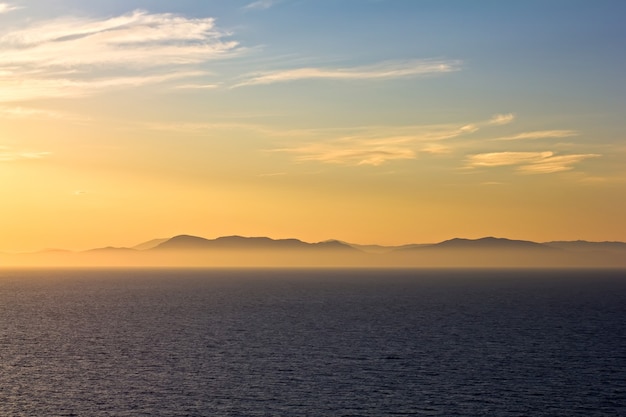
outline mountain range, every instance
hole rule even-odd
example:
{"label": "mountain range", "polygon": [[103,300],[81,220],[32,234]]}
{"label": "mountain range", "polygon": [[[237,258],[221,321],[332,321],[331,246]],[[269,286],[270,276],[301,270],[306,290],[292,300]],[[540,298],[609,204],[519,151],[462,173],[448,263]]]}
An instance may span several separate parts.
{"label": "mountain range", "polygon": [[273,239],[266,237],[250,237],[234,236],[220,237],[216,239],[207,239],[200,237],[185,235],[179,235],[156,244],[151,250],[210,250],[212,249],[229,250],[309,250],[313,249],[320,250],[355,250],[349,245],[335,240],[331,240],[315,243],[307,243],[297,239]]}
{"label": "mountain range", "polygon": [[179,235],[170,238],[154,239],[132,247],[103,247],[80,252],[60,250],[48,250],[35,253],[11,254],[0,254],[0,265],[85,266],[188,266],[192,267],[215,266],[286,266],[317,267],[330,266],[398,267],[626,267],[626,242],[557,241],[540,243],[529,241],[490,237],[475,239],[456,238],[432,244],[412,244],[397,246],[360,245],[334,240],[310,243],[295,239],[273,239],[266,237],[225,236],[212,239],[189,235]]}

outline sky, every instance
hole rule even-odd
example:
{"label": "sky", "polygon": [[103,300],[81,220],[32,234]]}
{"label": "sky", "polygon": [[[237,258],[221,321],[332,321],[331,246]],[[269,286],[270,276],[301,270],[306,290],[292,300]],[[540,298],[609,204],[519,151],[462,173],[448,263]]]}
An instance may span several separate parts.
{"label": "sky", "polygon": [[626,241],[626,24],[625,1],[533,0],[240,0],[46,0],[0,0],[0,251],[18,252],[52,248],[80,250],[103,246],[127,246],[184,233],[211,238],[227,235],[297,238],[311,242],[333,239],[362,244],[432,243],[455,237],[475,238],[492,236],[539,241],[565,240]]}

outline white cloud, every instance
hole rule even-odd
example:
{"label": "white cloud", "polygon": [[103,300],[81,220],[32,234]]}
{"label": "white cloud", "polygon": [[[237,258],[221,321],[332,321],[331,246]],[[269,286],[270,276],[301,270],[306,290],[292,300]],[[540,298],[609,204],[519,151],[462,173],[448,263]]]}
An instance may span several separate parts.
{"label": "white cloud", "polygon": [[461,127],[460,130],[461,131],[465,133],[473,133],[479,130],[480,128],[478,124],[469,124]]}
{"label": "white cloud", "polygon": [[177,85],[176,88],[178,89],[199,90],[215,89],[219,87],[219,84],[183,84],[181,85]]}
{"label": "white cloud", "polygon": [[309,79],[361,80],[386,79],[409,77],[432,74],[446,73],[460,70],[460,61],[448,60],[412,60],[399,62],[395,61],[379,63],[375,65],[345,68],[318,68],[314,67],[293,69],[253,74],[235,86],[236,87],[277,83]]}
{"label": "white cloud", "polygon": [[276,4],[278,2],[275,0],[259,0],[251,3],[243,7],[243,9],[247,11],[252,10],[265,10],[270,8]]}
{"label": "white cloud", "polygon": [[[188,18],[168,13],[154,14],[139,10],[120,16],[102,19],[94,19],[71,17],[22,24],[18,29],[3,28],[0,32],[0,89],[3,93],[1,101],[20,100],[43,97],[71,96],[90,93],[101,88],[105,84],[120,86],[133,86],[163,80],[179,79],[199,75],[197,66],[213,59],[230,56],[239,50],[237,42],[228,40],[230,34],[217,28],[213,18]],[[149,76],[131,75],[150,72]]]}
{"label": "white cloud", "polygon": [[197,63],[230,51],[237,46],[236,42],[223,40],[228,34],[216,29],[213,18],[190,19],[170,14],[150,14],[144,11],[135,11],[128,14],[103,20],[91,19],[67,18],[35,24],[0,35],[0,47],[3,52],[0,62],[5,65],[20,65],[41,68],[57,67],[62,68],[83,67],[96,64],[109,66],[122,65],[133,65],[144,68],[174,64]]}
{"label": "white cloud", "polygon": [[467,167],[492,167],[518,165],[517,171],[524,173],[551,173],[572,170],[575,164],[589,158],[599,157],[601,155],[595,154],[586,154],[556,155],[551,151],[546,151],[542,152],[503,152],[485,153],[472,155],[467,158]]}
{"label": "white cloud", "polygon": [[542,131],[536,131],[526,132],[515,135],[504,137],[499,138],[496,140],[527,140],[538,139],[561,138],[570,137],[578,135],[578,132],[573,130],[546,130]]}
{"label": "white cloud", "polygon": [[511,113],[506,113],[508,114],[497,114],[492,117],[487,123],[491,125],[505,125],[510,123],[515,119],[515,115]]}
{"label": "white cloud", "polygon": [[7,3],[0,3],[0,14],[7,13],[13,10],[18,9],[18,7]]}

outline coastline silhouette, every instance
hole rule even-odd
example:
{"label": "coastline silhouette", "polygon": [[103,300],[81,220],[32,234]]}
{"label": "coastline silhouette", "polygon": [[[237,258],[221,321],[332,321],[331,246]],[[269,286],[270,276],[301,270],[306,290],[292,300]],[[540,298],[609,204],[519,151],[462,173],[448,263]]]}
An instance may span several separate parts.
{"label": "coastline silhouette", "polygon": [[131,247],[103,247],[80,251],[70,251],[61,249],[47,250],[32,253],[0,254],[0,266],[85,266],[104,267],[108,266],[203,267],[281,267],[504,267],[509,268],[560,267],[626,268],[626,242],[557,241],[540,243],[531,241],[491,237],[475,239],[455,238],[432,244],[411,244],[395,246],[361,245],[334,240],[309,243],[295,238],[277,239],[266,237],[223,236],[213,239],[183,234],[168,238],[153,239]]}

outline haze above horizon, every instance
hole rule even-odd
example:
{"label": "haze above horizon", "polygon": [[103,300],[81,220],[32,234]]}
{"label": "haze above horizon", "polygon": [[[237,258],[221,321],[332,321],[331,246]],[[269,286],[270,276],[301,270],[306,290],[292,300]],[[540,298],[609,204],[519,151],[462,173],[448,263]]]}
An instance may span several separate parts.
{"label": "haze above horizon", "polygon": [[83,250],[107,245],[127,247],[158,236],[173,236],[187,230],[198,236],[267,236],[317,242],[330,238],[361,244],[396,245],[442,241],[457,236],[473,239],[491,235],[530,241],[626,241],[626,121],[623,116],[626,106],[625,3],[617,0],[594,2],[574,0],[537,1],[387,0],[205,0],[54,1],[0,0],[0,178],[3,194],[0,216],[0,252],[34,251],[49,247]]}

